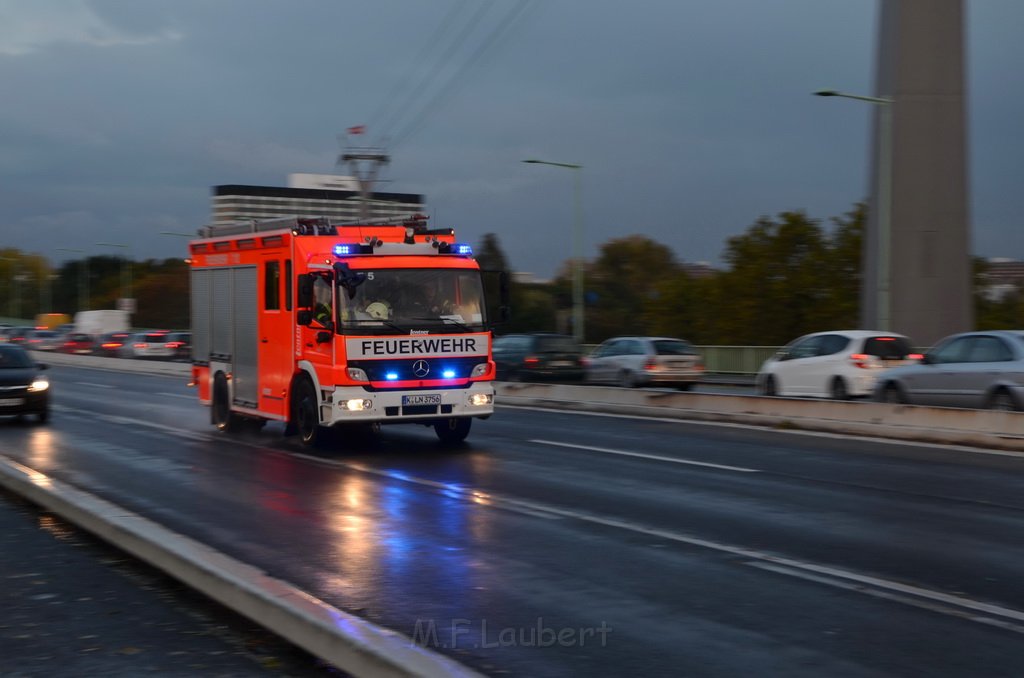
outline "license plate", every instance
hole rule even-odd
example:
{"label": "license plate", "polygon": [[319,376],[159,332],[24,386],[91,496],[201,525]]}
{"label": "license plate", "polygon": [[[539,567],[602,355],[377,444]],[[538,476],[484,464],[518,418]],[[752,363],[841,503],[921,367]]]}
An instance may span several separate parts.
{"label": "license plate", "polygon": [[572,361],[553,361],[548,364],[552,367],[568,367],[572,366]]}
{"label": "license plate", "polygon": [[430,405],[441,405],[441,394],[417,394],[415,395],[402,395],[402,405],[405,406]]}
{"label": "license plate", "polygon": [[24,398],[0,398],[0,407],[7,406],[15,406],[24,404]]}

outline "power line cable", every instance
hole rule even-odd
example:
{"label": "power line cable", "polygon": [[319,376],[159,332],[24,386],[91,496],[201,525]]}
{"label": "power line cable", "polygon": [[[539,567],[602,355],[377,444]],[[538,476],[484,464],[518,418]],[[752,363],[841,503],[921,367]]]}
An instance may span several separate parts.
{"label": "power line cable", "polygon": [[393,107],[393,112],[380,126],[382,136],[386,136],[391,129],[400,122],[412,105],[416,102],[427,87],[432,85],[434,81],[442,71],[446,63],[450,61],[456,52],[464,45],[483,18],[494,5],[497,0],[489,0],[489,2],[482,3],[447,48],[439,57],[434,66],[404,98],[399,105]]}
{"label": "power line cable", "polygon": [[450,100],[456,91],[467,83],[463,76],[473,67],[479,65],[482,56],[497,45],[508,39],[517,23],[525,16],[526,10],[533,6],[537,0],[519,0],[516,6],[511,9],[456,72],[449,78],[411,121],[394,136],[391,145],[392,150],[420,128],[439,105],[445,100]]}
{"label": "power line cable", "polygon": [[374,122],[381,118],[387,111],[389,105],[402,91],[406,91],[419,67],[426,62],[431,51],[443,42],[447,34],[455,25],[455,17],[460,14],[470,0],[458,0],[450,6],[448,11],[420,50],[410,63],[410,68],[406,71],[405,76],[399,79],[371,115],[365,118],[366,122]]}

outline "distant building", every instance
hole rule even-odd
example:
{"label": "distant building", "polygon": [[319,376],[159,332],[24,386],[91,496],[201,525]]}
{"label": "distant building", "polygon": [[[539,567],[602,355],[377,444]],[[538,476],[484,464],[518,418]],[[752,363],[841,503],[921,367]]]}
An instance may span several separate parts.
{"label": "distant building", "polygon": [[991,258],[986,261],[986,272],[982,275],[983,283],[982,293],[989,301],[999,301],[1011,294],[1020,291],[1024,285],[1024,261],[1013,260],[1006,258]]}
{"label": "distant building", "polygon": [[683,271],[688,277],[695,279],[702,279],[710,277],[719,271],[713,267],[707,262],[684,262],[680,265]]}
{"label": "distant building", "polygon": [[514,282],[522,284],[549,284],[552,280],[540,278],[535,274],[531,272],[522,272],[516,271],[511,273],[511,278]]}
{"label": "distant building", "polygon": [[[354,222],[359,220],[360,208],[360,195],[357,181],[352,177],[328,175],[297,174],[289,176],[289,187],[275,187],[244,185],[215,185],[212,190],[212,225],[219,225],[248,220],[264,220],[296,216],[307,217],[327,217],[336,222]],[[424,197],[420,194],[376,192],[370,196],[370,219],[400,219],[425,211]]]}

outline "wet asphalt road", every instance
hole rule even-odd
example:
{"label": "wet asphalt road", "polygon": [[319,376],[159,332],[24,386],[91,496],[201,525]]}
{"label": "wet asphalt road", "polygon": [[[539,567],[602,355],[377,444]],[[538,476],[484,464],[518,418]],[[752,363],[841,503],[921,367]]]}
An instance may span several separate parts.
{"label": "wet asphalt road", "polygon": [[54,367],[57,410],[50,426],[0,425],[0,452],[122,505],[283,578],[338,607],[407,634],[484,672],[520,675],[1017,675],[1024,662],[1024,539],[1024,461],[1018,456],[971,454],[943,449],[748,429],[505,408],[489,421],[476,423],[468,445],[454,450],[439,447],[428,428],[386,427],[382,435],[311,452],[281,438],[278,425],[234,439],[216,434],[181,380]]}
{"label": "wet asphalt road", "polygon": [[133,677],[147,675],[174,676],[274,676],[327,677],[343,675],[270,634],[254,624],[189,591],[171,579],[16,496],[0,492],[0,677],[87,676]]}

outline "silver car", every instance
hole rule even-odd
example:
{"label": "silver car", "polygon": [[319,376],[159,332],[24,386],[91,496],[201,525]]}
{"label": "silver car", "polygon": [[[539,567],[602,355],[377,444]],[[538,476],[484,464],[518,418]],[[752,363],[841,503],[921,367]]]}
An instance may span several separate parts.
{"label": "silver car", "polygon": [[593,353],[585,358],[585,380],[590,383],[611,383],[625,387],[648,386],[666,386],[687,390],[704,377],[704,364],[700,353],[688,342],[678,338],[662,337],[615,337],[607,340],[595,349]]}
{"label": "silver car", "polygon": [[874,392],[874,399],[883,402],[967,408],[988,408],[1002,410],[1021,410],[1024,405],[1024,330],[1008,331],[979,331],[956,334],[942,340],[926,353],[919,364],[889,370],[879,379]]}

